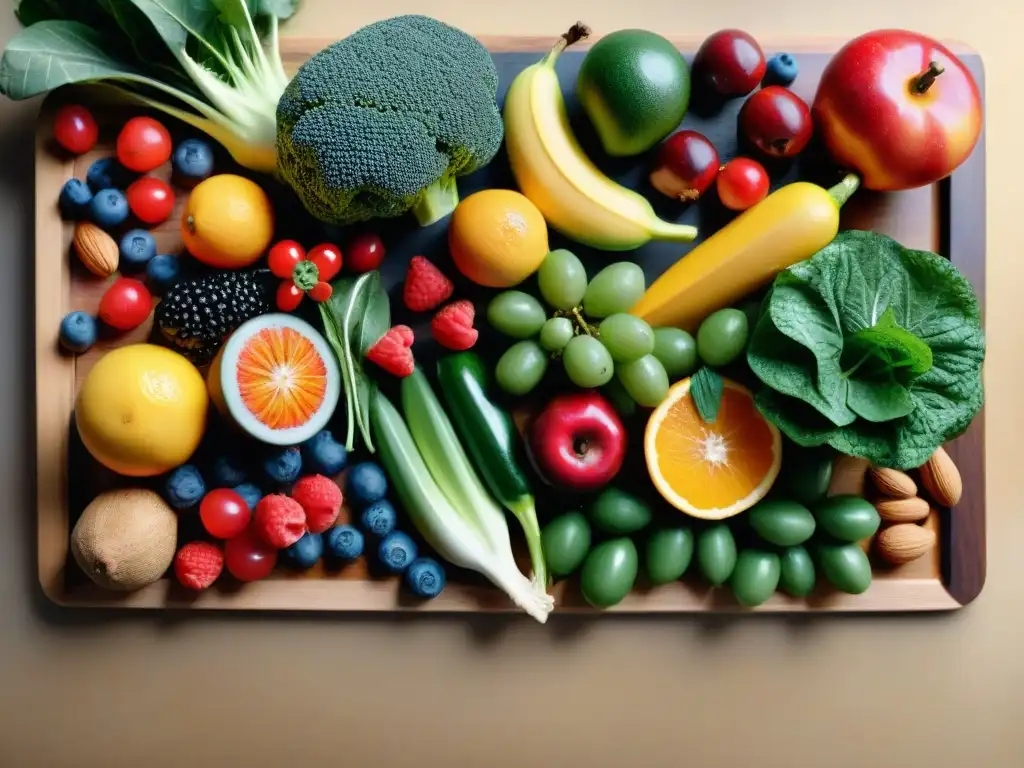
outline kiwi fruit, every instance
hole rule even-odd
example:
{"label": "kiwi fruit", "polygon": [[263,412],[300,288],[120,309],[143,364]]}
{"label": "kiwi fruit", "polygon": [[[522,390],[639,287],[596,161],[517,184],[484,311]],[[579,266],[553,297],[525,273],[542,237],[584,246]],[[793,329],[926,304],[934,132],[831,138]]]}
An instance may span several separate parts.
{"label": "kiwi fruit", "polygon": [[177,544],[177,517],[174,511],[156,492],[145,489],[116,489],[101,493],[85,508],[71,535],[71,550],[76,564],[98,585],[109,590],[130,591],[142,588],[158,580],[172,564]]}

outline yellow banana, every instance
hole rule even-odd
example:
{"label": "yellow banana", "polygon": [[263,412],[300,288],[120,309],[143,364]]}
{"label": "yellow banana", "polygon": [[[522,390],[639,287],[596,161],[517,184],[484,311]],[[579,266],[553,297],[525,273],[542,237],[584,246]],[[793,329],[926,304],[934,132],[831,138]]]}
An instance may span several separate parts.
{"label": "yellow banana", "polygon": [[587,36],[590,30],[578,23],[565,34],[543,59],[520,72],[509,88],[504,105],[505,141],[512,172],[522,193],[536,205],[552,228],[581,243],[606,251],[623,251],[639,248],[651,240],[690,241],[698,235],[695,227],[669,223],[658,218],[650,204],[643,196],[616,183],[601,172],[585,154],[572,131],[555,68],[558,57],[567,46]]}

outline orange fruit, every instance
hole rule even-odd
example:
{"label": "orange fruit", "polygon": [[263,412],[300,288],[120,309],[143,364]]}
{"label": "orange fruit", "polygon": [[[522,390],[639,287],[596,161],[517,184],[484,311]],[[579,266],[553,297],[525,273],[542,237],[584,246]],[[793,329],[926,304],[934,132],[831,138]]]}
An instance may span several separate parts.
{"label": "orange fruit", "polygon": [[197,260],[210,266],[225,269],[235,269],[248,266],[256,262],[268,247],[273,237],[275,220],[272,203],[264,190],[256,183],[246,178],[231,174],[218,174],[203,181],[191,191],[182,214],[181,233],[184,245]]}
{"label": "orange fruit", "polygon": [[234,332],[217,356],[210,370],[207,382],[212,400],[219,411],[255,438],[271,444],[290,445],[304,442],[326,426],[339,401],[341,389],[340,372],[333,353],[325,340],[309,323],[291,315],[275,313],[258,317],[245,323]]}
{"label": "orange fruit", "polygon": [[657,489],[670,504],[695,517],[712,520],[725,519],[746,510],[765,496],[777,477],[781,466],[782,446],[780,431],[758,411],[751,393],[739,384],[725,379],[721,404],[714,423],[705,423],[696,408],[690,393],[690,379],[686,378],[673,385],[665,398],[652,414],[645,430],[645,456],[649,473]]}
{"label": "orange fruit", "polygon": [[449,222],[449,247],[455,265],[467,278],[480,285],[493,288],[505,288],[517,285],[536,271],[549,251],[547,225],[538,208],[520,192],[502,189],[488,189],[470,195],[458,204]]}

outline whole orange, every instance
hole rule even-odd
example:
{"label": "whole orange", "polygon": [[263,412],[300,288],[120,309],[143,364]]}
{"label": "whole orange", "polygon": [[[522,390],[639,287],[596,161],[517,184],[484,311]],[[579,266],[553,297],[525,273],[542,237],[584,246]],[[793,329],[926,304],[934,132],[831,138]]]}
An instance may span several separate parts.
{"label": "whole orange", "polygon": [[470,195],[457,205],[449,225],[449,247],[455,265],[467,278],[480,285],[493,288],[504,288],[517,285],[536,271],[549,251],[547,225],[539,209],[520,192],[502,189],[488,189]]}
{"label": "whole orange", "polygon": [[264,190],[252,180],[233,174],[218,174],[203,181],[192,190],[182,213],[181,232],[185,247],[199,261],[216,268],[235,269],[249,266],[258,260],[268,247],[273,237],[275,220],[272,203]]}

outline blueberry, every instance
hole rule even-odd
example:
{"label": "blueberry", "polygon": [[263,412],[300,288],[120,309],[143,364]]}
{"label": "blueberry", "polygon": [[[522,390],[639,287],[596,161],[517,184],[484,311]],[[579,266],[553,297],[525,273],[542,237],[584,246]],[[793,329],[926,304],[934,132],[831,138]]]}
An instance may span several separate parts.
{"label": "blueberry", "polygon": [[121,191],[111,188],[106,188],[96,193],[90,204],[90,213],[94,222],[105,229],[113,228],[122,224],[127,220],[129,213],[129,207],[125,196]]}
{"label": "blueberry", "polygon": [[272,482],[282,485],[293,483],[298,479],[302,469],[302,462],[300,450],[296,447],[288,447],[268,455],[264,460],[262,466],[265,473]]}
{"label": "blueberry", "polygon": [[361,516],[361,524],[364,530],[376,537],[381,538],[386,536],[394,530],[397,520],[396,512],[392,504],[384,498],[373,503],[364,509]]}
{"label": "blueberry", "polygon": [[394,573],[403,573],[417,557],[418,552],[415,542],[406,534],[400,531],[394,531],[381,541],[378,550],[378,556],[381,563],[386,569]]}
{"label": "blueberry", "polygon": [[177,180],[189,184],[194,184],[212,175],[214,160],[213,149],[209,143],[199,139],[187,139],[179,144],[175,150],[172,159],[173,171]]}
{"label": "blueberry", "polygon": [[154,237],[149,231],[142,229],[134,229],[127,232],[121,239],[119,247],[120,263],[123,269],[140,270],[146,267],[156,254],[156,243]]}
{"label": "blueberry", "polygon": [[309,472],[329,476],[333,476],[339,473],[345,466],[347,462],[347,452],[344,445],[336,441],[329,430],[322,430],[302,445],[303,458]]}
{"label": "blueberry", "polygon": [[347,476],[346,485],[346,494],[351,502],[358,506],[365,506],[381,499],[385,496],[387,489],[387,481],[384,473],[380,466],[372,462],[362,462],[351,468]]}
{"label": "blueberry", "polygon": [[244,499],[250,510],[254,510],[257,505],[264,495],[260,488],[254,484],[250,483],[243,483],[234,487],[233,490]]}
{"label": "blueberry", "polygon": [[75,311],[66,315],[61,322],[59,338],[62,346],[69,351],[75,353],[82,353],[89,349],[96,341],[98,326],[96,319],[84,311]]}
{"label": "blueberry", "polygon": [[168,254],[160,254],[152,258],[146,266],[147,280],[153,292],[160,296],[179,281],[181,271],[181,262],[177,256]]}
{"label": "blueberry", "polygon": [[206,489],[203,479],[198,469],[192,465],[182,465],[174,470],[167,479],[165,493],[168,503],[176,509],[186,509],[199,503],[205,495]]}
{"label": "blueberry", "polygon": [[432,558],[423,557],[415,560],[409,567],[405,575],[406,582],[413,594],[421,598],[430,599],[435,597],[444,589],[446,582],[446,575],[441,565]]}
{"label": "blueberry", "polygon": [[764,82],[767,85],[789,86],[797,77],[799,70],[798,64],[794,55],[790,53],[780,53],[773,56],[768,60]]}
{"label": "blueberry", "polygon": [[242,463],[237,457],[231,456],[219,455],[213,461],[207,474],[208,480],[211,488],[231,488],[243,484],[247,477]]}
{"label": "blueberry", "polygon": [[315,565],[324,554],[324,543],[320,534],[306,532],[299,540],[281,551],[285,564],[297,569],[308,569]]}
{"label": "blueberry", "polygon": [[117,189],[128,186],[134,175],[120,164],[114,156],[99,158],[91,164],[87,171],[87,181],[90,188],[95,192],[107,189]]}
{"label": "blueberry", "polygon": [[77,178],[72,178],[67,181],[62,188],[58,203],[61,214],[65,219],[76,220],[88,218],[89,209],[93,194],[87,183]]}
{"label": "blueberry", "polygon": [[345,561],[353,560],[362,555],[364,548],[364,536],[358,529],[350,525],[343,525],[329,529],[324,535],[326,539],[325,543],[327,551],[332,558]]}

